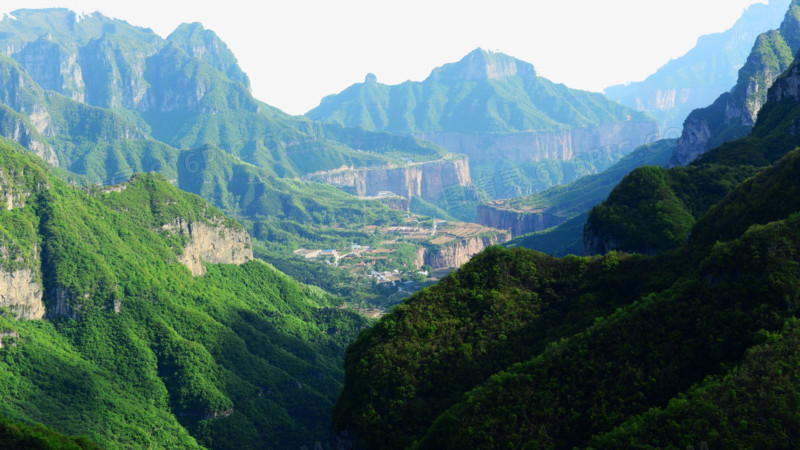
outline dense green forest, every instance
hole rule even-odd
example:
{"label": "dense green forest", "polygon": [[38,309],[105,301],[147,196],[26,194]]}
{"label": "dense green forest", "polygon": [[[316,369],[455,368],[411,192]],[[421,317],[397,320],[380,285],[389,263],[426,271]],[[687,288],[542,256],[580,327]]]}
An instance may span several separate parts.
{"label": "dense green forest", "polygon": [[48,450],[70,450],[93,449],[99,449],[101,448],[88,439],[81,437],[76,437],[66,436],[51,429],[39,424],[33,426],[11,422],[4,418],[0,418],[0,447],[11,450],[21,449]]}
{"label": "dense green forest", "polygon": [[[800,144],[800,138],[791,130],[800,110],[796,99],[780,94],[796,82],[798,64],[794,62],[783,76],[779,77],[770,93],[771,99],[759,112],[758,119],[749,136],[728,142],[703,154],[688,166],[668,169],[647,167],[635,170],[612,191],[607,201],[592,210],[587,221],[587,233],[591,239],[602,243],[585,250],[590,253],[601,253],[612,249],[648,253],[654,253],[679,247],[687,238],[696,220],[706,214],[713,205],[725,198],[732,189],[747,178],[780,159]],[[612,246],[603,245],[602,241],[613,242]]]}
{"label": "dense green forest", "polygon": [[624,178],[604,203],[589,214],[584,243],[594,244],[599,256],[557,258],[529,250],[492,247],[435,286],[419,292],[363,333],[347,351],[345,388],[334,409],[334,442],[371,448],[698,448],[793,448],[800,424],[796,403],[800,382],[793,369],[797,363],[800,248],[800,151],[795,131],[800,99],[796,94],[800,70],[795,63],[774,85],[749,137],[714,148],[688,167],[640,167]]}
{"label": "dense green forest", "polygon": [[[709,126],[713,148],[685,167],[665,168],[681,141],[664,140],[638,148],[628,139],[602,144],[597,129],[643,137],[655,128],[652,118],[593,93],[574,90],[539,77],[531,64],[479,48],[459,62],[435,69],[427,80],[387,87],[374,77],[326,99],[306,117],[291,116],[252,97],[250,80],[224,42],[199,24],[183,24],[167,37],[97,13],[79,18],[69,10],[21,10],[0,19],[0,42],[10,56],[0,55],[0,136],[0,161],[0,407],[0,448],[529,448],[793,448],[800,437],[800,318],[800,118],[800,62],[791,60],[800,43],[800,0],[794,0],[780,30],[760,35],[733,91],[692,117]],[[433,238],[437,219],[475,218],[479,201],[542,190],[592,172],[574,183],[508,202],[509,207],[542,207],[566,220],[561,226],[489,248],[436,284],[416,268],[421,248],[435,253],[497,234],[484,228],[469,238],[418,241],[380,229],[412,223]],[[459,160],[451,199],[409,196],[402,212],[311,180],[328,171],[398,168]],[[338,266],[293,256],[295,249],[379,247],[388,255],[358,270],[394,271],[423,290],[413,294]],[[426,139],[439,132],[481,134],[486,161],[467,160]],[[542,160],[498,144],[507,137],[540,133],[558,148]],[[755,124],[730,122],[729,111],[745,114],[761,109]],[[571,133],[596,149],[568,148],[560,140]],[[353,311],[387,314],[373,321]]]}
{"label": "dense green forest", "polygon": [[[413,297],[360,336],[347,352],[345,389],[334,410],[334,423],[340,439],[356,437],[367,448],[481,448],[492,447],[561,448],[597,445],[619,447],[634,443],[672,447],[699,445],[699,439],[716,448],[735,441],[752,442],[768,437],[769,447],[788,445],[798,424],[794,408],[779,397],[762,397],[746,391],[755,374],[784,393],[798,390],[797,377],[781,377],[782,367],[792,367],[796,324],[793,317],[800,294],[796,273],[800,206],[792,203],[770,215],[742,214],[732,229],[725,213],[718,218],[712,212],[731,210],[724,202],[698,223],[696,230],[708,230],[675,251],[651,258],[613,253],[602,257],[557,259],[527,250],[491,248],[436,286]],[[761,203],[783,202],[786,183],[793,184],[799,152],[795,152],[753,180],[754,190],[748,183],[734,190],[730,206],[748,212]],[[726,236],[721,241],[700,236]]]}
{"label": "dense green forest", "polygon": [[27,269],[34,272],[33,280],[43,289],[48,321],[16,320],[19,307],[5,308],[0,317],[4,337],[0,355],[1,415],[17,421],[42,423],[65,433],[83,435],[105,447],[294,447],[326,440],[330,407],[341,389],[343,349],[367,323],[365,319],[338,308],[341,300],[319,289],[300,284],[261,261],[252,261],[242,265],[208,265],[205,276],[194,277],[178,258],[193,238],[173,225],[183,223],[195,230],[204,223],[221,236],[243,232],[242,227],[196,196],[181,192],[159,175],[141,175],[117,189],[94,188],[81,190],[68,186],[26,152],[4,141],[0,146],[3,191],[28,199],[11,209],[0,209],[0,243],[7,257],[0,263],[4,271]]}

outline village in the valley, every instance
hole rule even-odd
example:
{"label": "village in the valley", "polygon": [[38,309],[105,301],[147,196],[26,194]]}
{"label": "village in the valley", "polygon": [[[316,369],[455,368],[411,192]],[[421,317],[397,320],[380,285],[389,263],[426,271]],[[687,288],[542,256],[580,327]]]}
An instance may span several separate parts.
{"label": "village in the valley", "polygon": [[[441,220],[405,213],[402,225],[379,227],[375,225],[364,227],[361,231],[371,235],[378,235],[382,237],[379,244],[371,246],[352,243],[344,248],[312,249],[298,249],[293,252],[296,256],[349,270],[354,275],[367,278],[375,284],[394,287],[400,293],[408,295],[445,276],[458,267],[464,258],[457,255],[459,246],[472,240],[486,238],[491,241],[503,242],[505,238],[501,231],[475,224]],[[443,249],[452,248],[453,257],[438,255],[447,253]]]}

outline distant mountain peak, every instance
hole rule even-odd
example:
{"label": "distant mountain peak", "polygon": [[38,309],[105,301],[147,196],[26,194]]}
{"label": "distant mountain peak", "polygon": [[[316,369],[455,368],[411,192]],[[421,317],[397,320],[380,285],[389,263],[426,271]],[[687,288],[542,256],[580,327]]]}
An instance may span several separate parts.
{"label": "distant mountain peak", "polygon": [[372,73],[368,73],[365,78],[364,84],[376,84],[377,82],[377,77],[376,75]]}
{"label": "distant mountain peak", "polygon": [[499,52],[493,52],[477,48],[468,54],[458,62],[447,64],[433,70],[429,78],[437,81],[442,80],[478,80],[506,78],[512,76],[536,76],[534,66],[528,63]]}
{"label": "distant mountain peak", "polygon": [[176,45],[192,56],[202,60],[224,73],[234,81],[240,82],[249,88],[250,80],[238,65],[237,59],[229,48],[213,30],[207,29],[199,22],[182,23],[167,37],[167,41]]}

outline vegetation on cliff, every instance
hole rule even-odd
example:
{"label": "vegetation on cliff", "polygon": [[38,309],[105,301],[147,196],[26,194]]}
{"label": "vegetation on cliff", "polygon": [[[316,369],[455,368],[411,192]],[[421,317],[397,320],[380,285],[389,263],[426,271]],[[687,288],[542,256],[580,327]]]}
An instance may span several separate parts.
{"label": "vegetation on cliff", "polygon": [[587,236],[623,249],[654,254],[649,256],[611,252],[601,256],[555,258],[523,249],[490,248],[436,286],[413,296],[357,339],[347,351],[345,388],[334,409],[334,441],[372,448],[682,448],[706,445],[710,448],[764,446],[772,448],[791,447],[800,425],[796,404],[800,383],[792,368],[797,362],[800,249],[800,149],[796,148],[798,74],[789,70],[771,94],[750,137],[715,149],[690,166],[670,169],[642,167],[629,174],[589,216]]}
{"label": "vegetation on cliff", "polygon": [[[560,218],[564,223],[550,230],[535,230],[533,233],[519,236],[505,246],[529,248],[557,256],[564,256],[571,253],[578,255],[582,254],[583,238],[583,225],[590,210],[605,200],[614,188],[624,177],[635,169],[644,165],[661,166],[667,165],[675,146],[675,140],[660,140],[654,143],[640,148],[623,158],[612,167],[598,174],[587,176],[565,186],[558,186],[537,194],[503,201],[496,208],[503,210],[540,210]],[[484,225],[493,226],[490,222]]]}
{"label": "vegetation on cliff", "polygon": [[195,447],[234,448],[268,444],[276,448],[313,444],[327,435],[330,407],[341,387],[343,349],[366,324],[366,320],[338,308],[339,301],[320,290],[300,284],[266,264],[255,261],[242,265],[208,265],[206,276],[194,277],[178,260],[188,236],[169,226],[177,221],[190,224],[206,221],[220,225],[220,234],[242,227],[196,196],[180,192],[158,175],[144,175],[114,189],[92,188],[84,192],[62,182],[31,156],[2,142],[0,152],[4,171],[16,175],[9,185],[30,190],[24,206],[0,213],[17,219],[3,219],[2,247],[41,248],[35,267],[40,268],[48,321],[21,321],[5,310],[0,317],[4,337],[0,351],[0,388],[6,400],[0,406],[0,415],[18,421],[43,423],[64,433],[85,435],[103,447]]}
{"label": "vegetation on cliff", "polygon": [[[800,205],[793,203],[768,214],[769,205],[785,203],[786,187],[796,188],[796,150],[772,168],[737,188],[694,227],[699,236],[671,252],[653,258],[612,253],[602,257],[556,259],[526,250],[491,248],[438,285],[414,296],[365,333],[347,351],[345,389],[334,410],[334,425],[342,440],[346,435],[369,448],[480,448],[484,447],[547,448],[641,445],[685,447],[699,445],[722,446],[737,438],[749,443],[766,436],[777,446],[787,445],[799,423],[792,404],[784,402],[800,389],[795,377],[781,375],[796,359],[796,307],[800,297],[795,249],[800,245]],[[756,376],[785,393],[765,396],[745,392]]]}

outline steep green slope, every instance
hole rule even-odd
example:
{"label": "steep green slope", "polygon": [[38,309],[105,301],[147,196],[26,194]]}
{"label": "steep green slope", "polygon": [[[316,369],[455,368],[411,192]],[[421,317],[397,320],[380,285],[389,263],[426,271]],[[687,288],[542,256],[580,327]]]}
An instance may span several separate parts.
{"label": "steep green slope", "polygon": [[7,449],[68,450],[91,449],[99,449],[100,447],[85,438],[66,436],[53,430],[38,424],[33,426],[22,424],[13,423],[0,417],[0,446]]}
{"label": "steep green slope", "polygon": [[800,113],[800,98],[795,91],[800,79],[800,68],[794,62],[785,73],[776,79],[767,96],[767,102],[759,113],[757,121],[749,137],[726,143],[705,153],[687,167],[676,167],[668,170],[642,169],[633,172],[612,192],[607,201],[593,210],[588,219],[584,243],[584,254],[593,254],[616,250],[652,253],[678,247],[685,241],[695,220],[705,214],[711,206],[724,198],[731,188],[756,171],[756,167],[764,167],[774,163],[800,144],[795,124]]}
{"label": "steep green slope", "polygon": [[759,170],[751,166],[694,165],[687,167],[677,167],[669,170],[656,167],[646,167],[635,170],[618,185],[603,204],[596,207],[590,212],[584,234],[584,255],[601,254],[614,250],[621,250],[638,253],[653,254],[678,248],[685,242],[696,220],[706,213],[710,207],[723,198],[735,187]]}
{"label": "steep green slope", "polygon": [[207,265],[203,276],[194,277],[185,266],[193,256],[242,262],[250,247],[242,227],[198,197],[180,192],[158,175],[142,175],[116,189],[93,188],[86,192],[72,188],[50,174],[44,164],[4,143],[0,147],[3,189],[13,201],[13,209],[0,209],[1,273],[29,273],[46,309],[47,320],[19,320],[14,316],[35,309],[36,300],[4,307],[0,322],[4,338],[0,356],[0,390],[6,400],[0,406],[0,415],[16,420],[40,422],[66,433],[86,435],[104,447],[198,447],[229,448],[260,446],[283,448],[311,444],[326,437],[330,407],[340,388],[343,349],[366,321],[337,307],[339,303],[317,289],[301,285],[262,262],[233,265]]}
{"label": "steep green slope", "polygon": [[572,335],[593,323],[595,317],[610,314],[618,307],[638,299],[646,291],[664,289],[661,280],[646,278],[654,262],[640,258],[619,259],[615,254],[602,259],[586,260],[571,257],[561,260],[523,249],[506,250],[493,246],[482,253],[456,273],[399,306],[350,346],[345,364],[347,375],[345,389],[334,410],[334,427],[339,433],[347,429],[367,448],[405,448],[422,435],[436,417],[461,398],[464,393],[486,381],[491,375],[515,363],[524,361],[543,351],[549,343]]}
{"label": "steep green slope", "polygon": [[[787,445],[799,422],[792,406],[798,386],[789,369],[796,359],[796,309],[800,296],[797,249],[800,244],[800,206],[787,188],[797,189],[797,150],[774,166],[737,188],[694,227],[699,237],[675,252],[657,257],[627,256],[613,253],[601,258],[552,258],[520,249],[487,251],[437,286],[413,297],[358,338],[347,352],[345,389],[333,412],[337,440],[370,448],[565,448],[590,446],[690,446],[705,441],[717,448],[741,436],[747,443],[764,436],[777,446]],[[776,386],[780,393],[761,395],[745,391],[761,373],[767,386]],[[739,214],[734,227],[728,214],[733,207],[753,214]],[[701,238],[725,233],[725,243]],[[770,422],[751,422],[754,417],[770,417]]]}
{"label": "steep green slope", "polygon": [[796,397],[787,394],[799,391],[800,385],[795,368],[800,361],[798,353],[798,319],[789,319],[780,333],[765,333],[755,336],[762,343],[749,349],[740,367],[723,376],[711,376],[663,408],[655,408],[630,420],[611,431],[595,438],[590,445],[595,448],[647,448],[643,443],[662,448],[706,445],[710,448],[787,448],[798,439],[797,426],[800,422],[797,413]]}
{"label": "steep green slope", "polygon": [[[759,330],[779,331],[796,306],[800,286],[795,272],[798,262],[789,251],[799,243],[796,218],[747,234],[740,240],[715,249],[702,259],[697,272],[678,279],[671,289],[645,297],[641,301],[597,322],[583,332],[550,348],[531,360],[498,373],[484,385],[467,394],[461,402],[439,417],[421,441],[418,448],[444,448],[502,446],[541,448],[585,446],[593,435],[609,431],[630,417],[663,405],[708,376],[725,373],[739,362],[745,350],[754,344]],[[747,419],[732,410],[730,420],[708,427],[712,438],[717,430],[736,433],[734,422]],[[759,415],[772,410],[772,404],[760,404],[756,410]],[[796,427],[793,416],[787,416],[781,427]],[[765,273],[778,283],[758,283]],[[716,283],[702,282],[703,276],[721,280]],[[774,251],[763,246],[775,245]]]}

